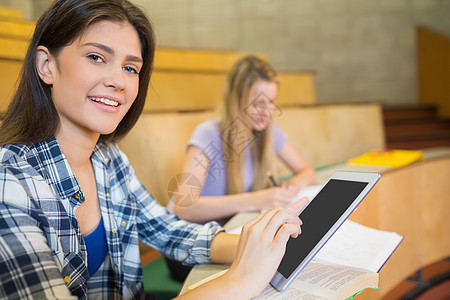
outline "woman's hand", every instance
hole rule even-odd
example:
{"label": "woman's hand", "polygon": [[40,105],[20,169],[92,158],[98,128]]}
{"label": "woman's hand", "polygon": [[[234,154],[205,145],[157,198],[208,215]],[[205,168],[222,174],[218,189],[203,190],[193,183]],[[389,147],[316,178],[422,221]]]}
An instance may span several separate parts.
{"label": "woman's hand", "polygon": [[276,208],[261,214],[251,221],[243,226],[235,258],[229,270],[225,275],[230,281],[239,283],[244,285],[242,292],[246,294],[249,298],[258,295],[267,285],[274,275],[275,272],[278,267],[285,252],[286,244],[290,236],[295,238],[302,232],[300,227],[302,223],[298,216],[299,213],[308,202],[307,197],[293,203],[288,209]]}
{"label": "woman's hand", "polygon": [[273,187],[255,192],[252,193],[252,198],[253,204],[256,210],[266,210],[271,209],[275,207],[287,207],[293,202],[293,197],[297,195],[298,192],[297,189],[287,185],[283,186]]}
{"label": "woman's hand", "polygon": [[296,195],[300,192],[300,188],[296,183],[289,180],[288,181],[284,181],[280,183],[280,187],[282,187],[284,189],[289,191],[290,192],[295,194]]}

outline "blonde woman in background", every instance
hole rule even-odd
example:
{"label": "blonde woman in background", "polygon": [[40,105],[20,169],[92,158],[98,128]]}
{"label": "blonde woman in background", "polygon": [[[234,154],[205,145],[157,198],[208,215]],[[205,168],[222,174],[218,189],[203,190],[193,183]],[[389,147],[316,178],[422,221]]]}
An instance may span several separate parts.
{"label": "blonde woman in background", "polygon": [[[195,130],[187,146],[187,157],[182,173],[190,183],[184,192],[180,186],[180,192],[168,207],[185,220],[201,223],[212,220],[224,222],[227,218],[239,212],[267,210],[276,207],[287,207],[301,189],[315,182],[315,170],[288,140],[287,135],[272,121],[272,117],[277,108],[276,103],[279,85],[276,73],[268,63],[254,56],[248,56],[239,60],[230,71],[225,88],[224,106],[221,119],[210,120],[202,123]],[[277,185],[269,179],[268,173],[275,175],[275,161],[277,155],[295,175],[291,178]],[[192,199],[192,189],[196,184],[201,192]]]}

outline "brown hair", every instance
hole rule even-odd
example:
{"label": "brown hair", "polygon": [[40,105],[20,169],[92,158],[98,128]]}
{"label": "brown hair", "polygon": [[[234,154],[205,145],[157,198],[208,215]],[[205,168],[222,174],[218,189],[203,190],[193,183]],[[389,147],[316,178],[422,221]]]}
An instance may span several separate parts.
{"label": "brown hair", "polygon": [[135,101],[117,127],[111,134],[99,136],[101,141],[116,141],[126,135],[135,124],[143,109],[153,65],[155,46],[154,32],[151,24],[144,12],[126,0],[56,0],[44,13],[37,22],[20,74],[18,87],[0,125],[0,145],[11,144],[30,144],[47,140],[54,135],[59,125],[59,117],[51,97],[51,87],[41,80],[36,69],[36,51],[39,44],[47,47],[54,57],[64,47],[70,44],[77,38],[86,31],[89,26],[98,21],[107,20],[121,22],[127,22],[133,26],[137,32],[140,40],[143,65],[139,74],[139,91]]}
{"label": "brown hair", "polygon": [[236,144],[242,141],[237,141],[235,133],[245,134],[245,140],[250,144],[252,156],[254,179],[251,190],[253,191],[262,189],[267,187],[269,183],[266,174],[268,170],[274,171],[274,161],[275,157],[272,139],[272,126],[270,122],[268,126],[263,132],[258,132],[252,131],[249,118],[246,112],[246,108],[251,104],[250,91],[253,85],[259,80],[278,83],[275,70],[265,61],[255,56],[246,56],[235,63],[228,76],[225,86],[225,94],[220,128],[222,136],[222,144],[224,155],[226,161],[227,183],[227,194],[244,193],[243,166],[246,158],[245,151],[238,151],[240,146]]}

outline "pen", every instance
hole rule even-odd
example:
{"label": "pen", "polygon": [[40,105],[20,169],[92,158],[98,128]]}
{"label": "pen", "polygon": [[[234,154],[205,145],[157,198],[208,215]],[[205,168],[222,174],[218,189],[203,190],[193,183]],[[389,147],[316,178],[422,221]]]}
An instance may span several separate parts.
{"label": "pen", "polygon": [[269,178],[273,186],[278,186],[278,185],[274,177],[273,176],[271,171],[267,171],[267,175]]}

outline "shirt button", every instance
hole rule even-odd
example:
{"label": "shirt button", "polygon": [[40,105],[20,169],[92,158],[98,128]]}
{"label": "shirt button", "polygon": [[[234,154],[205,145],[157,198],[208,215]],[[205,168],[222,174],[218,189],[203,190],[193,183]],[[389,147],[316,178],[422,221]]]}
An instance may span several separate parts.
{"label": "shirt button", "polygon": [[112,233],[114,234],[118,231],[116,229],[112,229]]}
{"label": "shirt button", "polygon": [[78,193],[76,193],[75,196],[76,199],[80,199],[81,197],[82,196]]}
{"label": "shirt button", "polygon": [[125,227],[126,226],[126,222],[124,221],[122,221],[121,224],[122,227]]}
{"label": "shirt button", "polygon": [[65,276],[64,279],[65,282],[68,283],[71,281],[71,277],[69,276]]}
{"label": "shirt button", "polygon": [[105,158],[105,163],[108,163],[109,162],[109,158]]}
{"label": "shirt button", "polygon": [[116,264],[118,263],[114,264],[114,267],[118,268],[118,264]]}
{"label": "shirt button", "polygon": [[106,195],[107,199],[108,198],[110,197],[110,193],[107,192]]}

